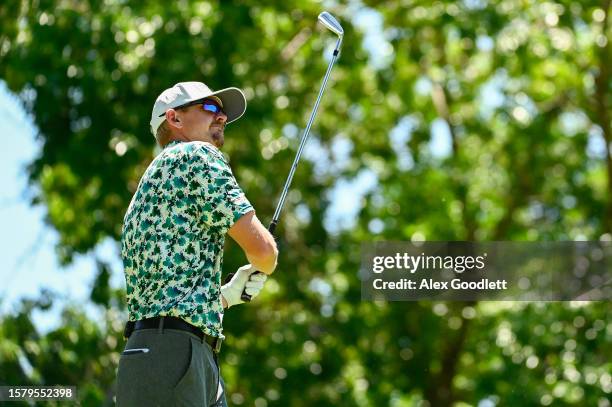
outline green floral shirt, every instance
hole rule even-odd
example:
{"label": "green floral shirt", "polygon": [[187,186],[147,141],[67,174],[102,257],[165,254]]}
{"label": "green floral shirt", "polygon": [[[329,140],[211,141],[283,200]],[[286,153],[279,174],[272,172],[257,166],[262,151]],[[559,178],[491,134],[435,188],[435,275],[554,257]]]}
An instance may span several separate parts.
{"label": "green floral shirt", "polygon": [[238,185],[225,158],[213,145],[202,142],[174,142],[167,145],[148,167],[131,202],[124,219],[121,251],[125,272],[129,318],[132,321],[159,316],[176,316],[202,329],[209,335],[222,337],[223,310],[220,292],[224,242],[227,231],[241,216],[253,210],[251,205]]}

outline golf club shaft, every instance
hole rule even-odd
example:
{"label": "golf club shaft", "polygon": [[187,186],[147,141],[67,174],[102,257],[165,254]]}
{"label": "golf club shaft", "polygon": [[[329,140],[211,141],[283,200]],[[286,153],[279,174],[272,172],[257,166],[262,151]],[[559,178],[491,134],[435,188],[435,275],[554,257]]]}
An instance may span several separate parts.
{"label": "golf club shaft", "polygon": [[[335,62],[338,57],[341,44],[343,38],[339,37],[331,59],[326,72],[314,106],[300,142],[298,149],[280,197],[272,220],[268,228],[269,232],[273,235],[276,227],[278,223],[283,206],[296,169],[300,159],[313,122],[316,116],[317,111],[329,78],[332,69]],[[244,291],[242,292],[241,299],[246,302],[250,302],[251,296]]]}
{"label": "golf club shaft", "polygon": [[330,73],[337,58],[337,53],[335,52],[329,64],[313,109],[303,135],[301,139],[300,144],[284,186],[272,220],[269,227],[269,231],[273,234],[280,217],[281,212],[289,189],[308,137],[313,122],[316,116],[317,111],[330,75]]}

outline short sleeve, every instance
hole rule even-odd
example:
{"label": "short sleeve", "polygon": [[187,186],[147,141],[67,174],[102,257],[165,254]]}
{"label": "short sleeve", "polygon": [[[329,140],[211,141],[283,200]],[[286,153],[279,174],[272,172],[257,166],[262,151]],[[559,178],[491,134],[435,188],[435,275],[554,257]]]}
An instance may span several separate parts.
{"label": "short sleeve", "polygon": [[254,210],[252,206],[237,183],[227,162],[220,152],[214,151],[209,147],[201,147],[198,151],[198,163],[194,168],[195,176],[200,185],[200,198],[202,204],[203,220],[210,227],[220,228],[224,234],[243,215]]}

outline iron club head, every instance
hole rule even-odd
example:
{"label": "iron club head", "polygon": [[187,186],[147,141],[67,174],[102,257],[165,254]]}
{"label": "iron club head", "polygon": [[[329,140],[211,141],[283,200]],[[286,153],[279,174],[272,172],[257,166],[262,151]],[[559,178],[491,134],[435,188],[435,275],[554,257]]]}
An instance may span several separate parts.
{"label": "iron club head", "polygon": [[338,21],[333,15],[326,11],[324,11],[319,14],[318,19],[324,26],[334,33],[340,37],[343,37],[344,32],[342,27]]}

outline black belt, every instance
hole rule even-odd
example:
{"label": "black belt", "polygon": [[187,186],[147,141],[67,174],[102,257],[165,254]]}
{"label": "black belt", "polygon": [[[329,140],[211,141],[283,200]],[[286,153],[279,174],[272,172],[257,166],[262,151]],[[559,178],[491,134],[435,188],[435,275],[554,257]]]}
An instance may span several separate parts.
{"label": "black belt", "polygon": [[189,332],[197,336],[201,340],[209,344],[215,353],[219,353],[223,339],[205,334],[202,330],[191,324],[179,318],[170,316],[163,317],[159,317],[149,318],[133,322],[128,320],[124,335],[127,339],[131,335],[132,331],[147,329],[158,329],[163,319],[163,329],[174,329]]}

